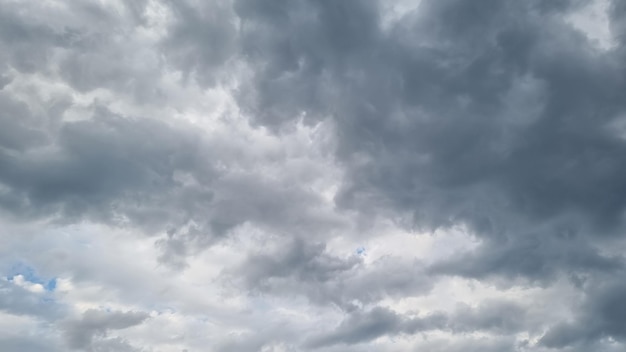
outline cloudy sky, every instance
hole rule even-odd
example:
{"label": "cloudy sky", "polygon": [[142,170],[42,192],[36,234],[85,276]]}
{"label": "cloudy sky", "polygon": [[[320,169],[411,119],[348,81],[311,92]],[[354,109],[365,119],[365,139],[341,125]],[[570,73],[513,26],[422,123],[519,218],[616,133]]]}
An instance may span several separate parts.
{"label": "cloudy sky", "polygon": [[621,0],[161,0],[0,0],[0,351],[12,352],[348,351],[509,352],[616,352],[626,350],[626,4]]}

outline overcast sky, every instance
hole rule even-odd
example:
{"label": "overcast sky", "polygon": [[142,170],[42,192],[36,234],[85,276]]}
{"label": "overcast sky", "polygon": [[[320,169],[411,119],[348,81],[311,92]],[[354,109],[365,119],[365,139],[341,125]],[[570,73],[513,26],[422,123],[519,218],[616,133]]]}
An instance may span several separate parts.
{"label": "overcast sky", "polygon": [[13,352],[226,352],[365,351],[493,352],[624,352],[626,343],[626,1],[619,0],[49,0],[0,0],[0,351]]}

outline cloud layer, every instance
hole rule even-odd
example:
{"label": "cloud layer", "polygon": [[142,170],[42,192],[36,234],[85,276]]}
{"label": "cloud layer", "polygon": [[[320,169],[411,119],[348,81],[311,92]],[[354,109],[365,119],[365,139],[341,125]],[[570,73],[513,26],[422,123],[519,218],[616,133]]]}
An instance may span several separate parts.
{"label": "cloud layer", "polygon": [[0,0],[0,271],[0,350],[13,351],[431,351],[502,351],[535,352],[622,351],[626,345],[624,298],[626,205],[626,6],[618,0],[500,1],[431,0],[357,1],[306,0],[284,1],[22,1]]}

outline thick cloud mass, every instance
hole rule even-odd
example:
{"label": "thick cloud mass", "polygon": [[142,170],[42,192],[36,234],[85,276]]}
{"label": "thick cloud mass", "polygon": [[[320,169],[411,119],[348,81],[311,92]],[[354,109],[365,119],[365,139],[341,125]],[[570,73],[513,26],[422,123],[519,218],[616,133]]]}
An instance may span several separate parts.
{"label": "thick cloud mass", "polygon": [[455,0],[133,1],[0,1],[0,351],[423,351],[610,352],[626,350],[625,286],[626,174],[626,7],[620,0]]}

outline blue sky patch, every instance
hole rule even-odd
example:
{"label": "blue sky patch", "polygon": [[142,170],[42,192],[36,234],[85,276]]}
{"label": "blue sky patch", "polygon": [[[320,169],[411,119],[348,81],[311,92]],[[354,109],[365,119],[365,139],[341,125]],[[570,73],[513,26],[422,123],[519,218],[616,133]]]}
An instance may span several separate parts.
{"label": "blue sky patch", "polygon": [[33,267],[26,264],[22,262],[18,262],[13,264],[10,268],[8,272],[7,279],[11,281],[18,275],[22,275],[26,281],[36,284],[41,284],[47,292],[52,292],[56,289],[57,281],[57,277],[50,278],[46,278],[39,276],[37,272]]}

